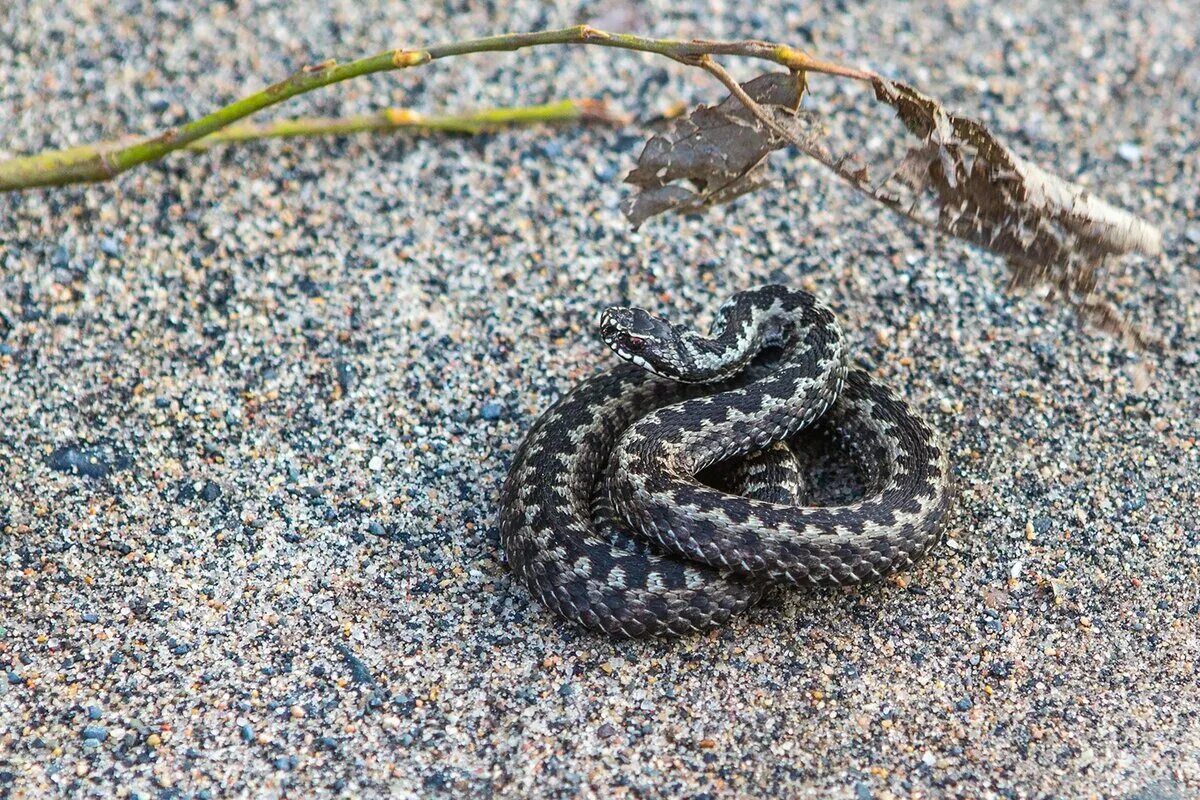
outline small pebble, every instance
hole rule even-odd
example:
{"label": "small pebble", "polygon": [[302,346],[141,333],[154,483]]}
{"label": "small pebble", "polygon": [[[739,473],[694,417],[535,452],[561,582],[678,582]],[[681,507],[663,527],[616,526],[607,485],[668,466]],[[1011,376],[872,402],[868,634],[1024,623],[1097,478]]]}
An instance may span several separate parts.
{"label": "small pebble", "polygon": [[111,237],[103,239],[100,243],[100,249],[104,254],[115,258],[121,256],[123,251],[119,242]]}
{"label": "small pebble", "polygon": [[98,741],[103,741],[109,737],[106,729],[100,726],[86,726],[82,732],[82,737],[85,739],[90,739]]}
{"label": "small pebble", "polygon": [[54,450],[47,459],[48,466],[56,471],[93,478],[104,478],[119,466],[100,449],[75,445],[65,445]]}
{"label": "small pebble", "polygon": [[1141,158],[1141,150],[1135,143],[1125,142],[1118,145],[1117,151],[1118,156],[1124,161],[1131,164],[1139,162]]}

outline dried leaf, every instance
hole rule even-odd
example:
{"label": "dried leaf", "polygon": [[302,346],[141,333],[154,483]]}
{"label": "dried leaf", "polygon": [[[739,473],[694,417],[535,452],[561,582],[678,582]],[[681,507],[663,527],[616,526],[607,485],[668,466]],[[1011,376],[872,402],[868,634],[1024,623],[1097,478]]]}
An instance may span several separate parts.
{"label": "dried leaf", "polygon": [[[644,147],[637,165],[624,180],[639,187],[638,193],[623,204],[623,211],[636,228],[648,218],[668,211],[687,212],[730,201],[743,194],[761,188],[770,182],[765,172],[765,156],[791,142],[763,124],[739,99],[731,95],[715,107],[701,106],[671,123],[665,131],[652,137]],[[815,142],[817,128],[814,116],[798,110],[804,87],[803,76],[790,73],[767,73],[742,85],[743,90],[796,142]]]}
{"label": "dried leaf", "polygon": [[[876,99],[891,106],[910,133],[922,140],[920,145],[910,148],[889,178],[870,188],[859,174],[839,173],[863,192],[917,220],[1004,256],[1011,268],[1011,287],[1027,287],[1046,283],[1101,326],[1128,334],[1127,326],[1113,307],[1094,298],[1098,271],[1107,256],[1136,252],[1155,254],[1161,251],[1161,233],[1148,223],[1091,195],[1087,190],[1052,175],[1008,150],[978,121],[948,113],[940,104],[909,86],[876,77],[874,82]],[[1132,335],[1141,345],[1147,344],[1136,332]],[[897,190],[908,189],[905,202]]]}

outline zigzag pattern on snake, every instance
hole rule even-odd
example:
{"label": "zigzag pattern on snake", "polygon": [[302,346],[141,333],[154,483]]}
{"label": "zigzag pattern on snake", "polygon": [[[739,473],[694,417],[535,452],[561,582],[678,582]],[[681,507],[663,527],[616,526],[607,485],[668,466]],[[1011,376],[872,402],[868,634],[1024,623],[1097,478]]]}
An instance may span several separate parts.
{"label": "zigzag pattern on snake", "polygon": [[[511,569],[540,601],[569,620],[619,636],[677,635],[709,629],[750,607],[770,584],[841,585],[872,581],[913,564],[941,540],[943,519],[951,498],[947,456],[935,432],[911,407],[860,369],[848,369],[841,330],[832,311],[810,294],[784,286],[770,285],[735,294],[717,313],[708,336],[665,322],[640,309],[610,308],[600,316],[600,336],[626,362],[584,380],[542,415],[517,451],[500,495],[500,535]],[[800,473],[788,444],[801,432],[818,426],[851,454],[867,490],[859,500],[840,506],[802,506]],[[724,469],[719,489],[699,481],[698,474]]]}

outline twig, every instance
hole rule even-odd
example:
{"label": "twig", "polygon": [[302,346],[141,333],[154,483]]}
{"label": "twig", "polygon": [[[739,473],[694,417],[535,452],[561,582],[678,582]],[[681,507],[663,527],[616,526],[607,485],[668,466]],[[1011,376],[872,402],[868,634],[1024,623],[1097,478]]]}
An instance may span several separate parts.
{"label": "twig", "polygon": [[302,69],[285,80],[247,96],[201,118],[155,136],[128,144],[83,146],[0,161],[0,191],[108,180],[134,167],[157,160],[174,151],[190,147],[257,112],[291,98],[325,86],[369,74],[415,67],[440,59],[467,54],[517,50],[537,46],[573,44],[591,45],[659,54],[689,65],[698,65],[704,56],[721,55],[740,56],[770,61],[798,71],[815,72],[868,81],[874,77],[872,73],[821,60],[786,45],[755,40],[735,41],[657,39],[621,33],[610,33],[584,25],[565,29],[526,33],[505,34],[415,50],[395,49],[340,65],[331,60]]}
{"label": "twig", "polygon": [[[348,135],[359,133],[385,133],[403,130],[474,135],[513,126],[583,122],[620,125],[628,122],[628,116],[612,110],[603,100],[580,99],[528,106],[504,107],[452,114],[428,115],[406,108],[389,108],[370,114],[341,117],[303,117],[264,123],[243,123],[231,125],[188,145],[184,149],[195,152],[203,152],[222,144],[230,144],[275,138]],[[129,139],[90,146],[98,152],[109,152],[137,140]]]}
{"label": "twig", "polygon": [[216,145],[265,139],[411,130],[474,135],[510,126],[580,122],[622,124],[627,121],[626,117],[613,111],[602,101],[586,100],[567,100],[541,105],[497,108],[456,114],[428,115],[402,108],[388,108],[372,114],[335,118],[310,117],[285,120],[262,124],[248,123],[232,125],[189,145],[188,150],[205,151]]}

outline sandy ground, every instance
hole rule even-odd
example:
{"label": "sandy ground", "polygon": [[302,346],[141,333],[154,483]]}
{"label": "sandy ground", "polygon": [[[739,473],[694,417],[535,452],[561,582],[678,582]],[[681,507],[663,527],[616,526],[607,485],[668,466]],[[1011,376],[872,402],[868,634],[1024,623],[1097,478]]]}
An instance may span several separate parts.
{"label": "sandy ground", "polygon": [[[590,3],[399,4],[353,0],[211,4],[14,0],[0,11],[0,150],[13,154],[148,130],[195,116],[307,64],[407,44],[589,21],[672,36],[773,37],[913,82],[994,127],[1019,151],[1163,227],[1165,256],[1114,263],[1110,281],[1122,309],[1166,338],[1167,353],[1141,356],[1036,299],[1004,295],[1002,262],[869,208],[793,152],[776,155],[778,187],[703,216],[657,220],[632,233],[618,209],[650,118],[677,100],[714,102],[725,94],[709,76],[652,56],[574,48],[479,56],[333,88],[296,102],[287,113],[354,113],[396,104],[431,111],[575,97],[605,98],[638,117],[629,127],[514,131],[471,139],[392,137],[262,144],[174,158],[103,185],[0,197],[0,797],[455,796],[548,797],[1106,797],[1180,799],[1200,794],[1200,591],[1197,148],[1200,117],[1199,11],[1194,3],[909,3],[657,2],[619,14]],[[600,306],[629,301],[702,323],[730,291],[770,279],[810,285],[838,308],[858,356],[873,363],[947,434],[960,495],[947,545],[901,580],[861,590],[796,594],[764,606],[716,634],[673,642],[611,642],[558,621],[506,572],[496,532],[496,494],[512,452],[535,416],[581,376],[609,361],[590,328]],[[828,113],[831,135],[881,136],[887,117],[862,111],[863,90],[814,78],[811,107]]]}

